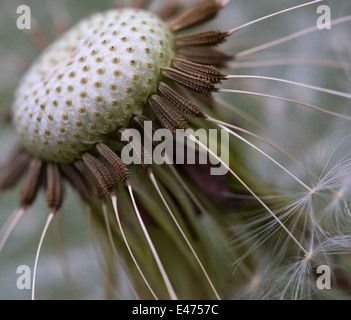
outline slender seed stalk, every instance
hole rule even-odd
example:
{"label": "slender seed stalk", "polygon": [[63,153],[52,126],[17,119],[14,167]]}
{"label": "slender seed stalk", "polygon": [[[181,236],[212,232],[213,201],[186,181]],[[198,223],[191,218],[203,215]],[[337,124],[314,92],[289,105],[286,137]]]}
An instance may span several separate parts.
{"label": "slender seed stalk", "polygon": [[162,276],[164,282],[171,299],[174,300],[178,300],[177,296],[175,292],[167,274],[160,259],[145,225],[137,206],[136,203],[132,189],[131,185],[129,183],[127,186],[138,220],[143,232],[151,250],[154,257],[156,263]]}
{"label": "slender seed stalk", "polygon": [[0,232],[0,240],[1,238],[0,245],[0,252],[1,252],[9,237],[15,227],[23,216],[26,211],[26,208],[22,208],[15,210],[13,214],[8,219],[3,227]]}
{"label": "slender seed stalk", "polygon": [[305,88],[310,89],[321,92],[326,93],[345,98],[350,99],[351,99],[351,94],[334,90],[319,87],[301,83],[284,79],[282,79],[271,77],[262,76],[250,75],[228,75],[224,77],[227,79],[255,79],[268,80],[283,83],[289,84]]}
{"label": "slender seed stalk", "polygon": [[234,125],[215,119],[208,117],[209,118],[208,120],[220,125],[224,126],[228,128],[232,128],[233,129],[249,135],[262,141],[288,158],[312,177],[317,178],[316,175],[315,175],[297,160],[294,158],[289,154],[279,147],[272,143],[266,139],[250,131]]}
{"label": "slender seed stalk", "polygon": [[209,117],[208,116],[208,120],[212,122],[217,124],[220,128],[226,131],[230,134],[234,136],[248,145],[262,154],[272,162],[275,164],[284,171],[291,177],[307,190],[307,191],[312,192],[312,189],[309,187],[294,175],[283,166],[275,160],[270,156],[260,149],[242,137],[233,131],[229,129],[218,121]]}
{"label": "slender seed stalk", "polygon": [[149,173],[149,177],[158,193],[162,200],[170,215],[188,246],[198,263],[208,282],[211,287],[212,290],[215,295],[217,300],[221,300],[221,299],[217,291],[208,274],[206,270],[189,240],[182,229],[166,201],[159,187],[154,175],[150,169],[148,173]]}
{"label": "slender seed stalk", "polygon": [[130,255],[138,271],[149,290],[155,299],[155,300],[159,300],[157,296],[151,287],[140,267],[130,247],[125,234],[124,229],[122,225],[118,211],[117,202],[117,197],[111,197],[115,213],[116,218],[122,237]]}
{"label": "slender seed stalk", "polygon": [[108,235],[111,246],[115,256],[122,269],[123,272],[126,278],[133,293],[137,300],[141,300],[135,288],[126,268],[119,254],[113,239],[111,227],[108,217],[106,203],[103,203],[102,208],[105,222]]}
{"label": "slender seed stalk", "polygon": [[[235,54],[235,59],[240,59],[246,56],[266,49],[271,48],[284,43],[300,37],[319,30],[318,26],[314,26],[292,34],[270,42],[261,45],[247,50],[245,50]],[[351,21],[351,15],[343,17],[331,21],[331,25],[333,26],[350,21]]]}
{"label": "slender seed stalk", "polygon": [[268,212],[281,227],[303,252],[306,256],[310,255],[309,254],[309,253],[280,220],[264,202],[259,198],[243,180],[224,162],[211,150],[204,145],[198,140],[193,136],[191,134],[187,134],[187,137],[192,141],[199,145],[202,149],[206,150],[206,151],[223,165],[239,182]]}
{"label": "slender seed stalk", "polygon": [[229,32],[230,35],[242,29],[262,21],[273,17],[284,13],[288,12],[307,6],[318,3],[323,1],[325,0],[316,0],[307,3],[296,6],[286,9],[276,12],[271,14],[252,21],[238,27],[231,29]]}
{"label": "slender seed stalk", "polygon": [[350,121],[351,121],[351,116],[349,116],[338,113],[320,108],[320,107],[305,103],[297,100],[279,97],[277,96],[271,95],[255,92],[241,90],[229,89],[217,89],[217,92],[228,93],[234,93],[254,96],[268,98],[283,101],[289,102],[305,107],[336,117]]}
{"label": "slender seed stalk", "polygon": [[345,70],[351,70],[351,66],[350,66],[348,61],[342,61],[341,59],[337,60],[332,59],[314,58],[300,58],[296,57],[290,58],[283,58],[267,59],[262,57],[262,60],[255,57],[255,61],[253,58],[249,61],[245,61],[233,62],[227,64],[228,69],[252,68],[273,66],[290,66],[297,65],[320,66],[330,68],[340,69]]}
{"label": "slender seed stalk", "polygon": [[35,294],[36,282],[37,270],[40,252],[48,229],[55,215],[54,211],[49,214],[49,216],[44,227],[40,240],[37,250],[34,267],[32,283],[32,300],[35,300]]}

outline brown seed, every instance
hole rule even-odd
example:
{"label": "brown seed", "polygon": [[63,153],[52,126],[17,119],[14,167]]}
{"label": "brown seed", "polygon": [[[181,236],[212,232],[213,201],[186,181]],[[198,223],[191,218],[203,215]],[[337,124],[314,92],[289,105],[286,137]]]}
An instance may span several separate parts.
{"label": "brown seed", "polygon": [[153,95],[148,99],[149,103],[157,118],[161,122],[162,126],[169,130],[174,134],[176,134],[177,129],[181,129],[186,130],[187,126],[185,121],[183,117],[175,111],[168,105],[164,99],[157,95]]}
{"label": "brown seed", "polygon": [[77,160],[74,164],[74,165],[78,170],[81,174],[83,176],[86,178],[93,190],[94,194],[98,196],[103,203],[105,200],[105,196],[103,192],[102,188],[95,177],[92,172],[84,162],[83,160]]}
{"label": "brown seed", "polygon": [[11,123],[12,115],[12,110],[10,109],[6,110],[5,110],[0,113],[0,124],[9,124]]}
{"label": "brown seed", "polygon": [[0,191],[3,191],[11,187],[18,182],[18,181],[24,173],[26,169],[30,162],[31,157],[28,153],[18,146],[12,153],[5,165],[0,171]]}
{"label": "brown seed", "polygon": [[223,6],[220,1],[214,0],[203,0],[199,1],[175,17],[170,19],[168,22],[168,24],[172,31],[177,31],[197,25],[205,22],[214,18],[222,7]]}
{"label": "brown seed", "polygon": [[182,59],[177,58],[172,60],[173,66],[178,70],[186,73],[195,77],[196,77],[209,81],[214,84],[221,83],[221,78],[222,80],[225,76],[221,73],[219,69],[213,66],[203,65],[204,64],[199,64]]}
{"label": "brown seed", "polygon": [[[131,120],[134,127],[138,129],[143,135],[145,131],[145,122],[147,121],[153,123],[149,119],[142,115],[135,115]],[[152,124],[151,131],[152,129],[152,133],[150,135],[148,129],[146,132],[147,136],[145,137],[144,135],[144,140],[147,139],[151,142],[154,148],[158,146],[161,142],[162,141],[155,141],[153,138],[156,131],[156,129]]]}
{"label": "brown seed", "polygon": [[211,31],[207,31],[198,33],[183,35],[176,36],[175,39],[176,45],[181,46],[215,46],[219,44],[224,42],[229,35],[229,33],[227,32],[218,31],[214,30],[209,30]]}
{"label": "brown seed", "polygon": [[133,8],[147,8],[150,3],[150,0],[133,0],[131,5],[132,5]]}
{"label": "brown seed", "polygon": [[63,192],[61,178],[59,170],[58,165],[54,163],[48,163],[47,168],[47,179],[46,198],[49,209],[51,209],[53,213],[57,212],[61,207],[62,206],[63,198]]}
{"label": "brown seed", "polygon": [[30,165],[26,176],[22,184],[22,187],[20,193],[20,203],[21,207],[27,207],[31,205],[34,201],[37,195],[39,188],[41,184],[41,174],[44,167],[43,161],[39,159],[34,158],[30,161]]}
{"label": "brown seed", "polygon": [[203,94],[210,95],[211,95],[211,92],[215,90],[215,88],[214,84],[204,79],[201,79],[187,74],[171,68],[163,68],[162,70],[162,74],[168,78],[187,88]]}
{"label": "brown seed", "polygon": [[60,163],[59,168],[64,177],[78,193],[83,201],[88,204],[92,203],[91,202],[89,189],[87,187],[86,183],[83,178],[81,174],[71,165],[65,164],[61,164]]}
{"label": "brown seed", "polygon": [[85,163],[93,174],[94,176],[98,182],[104,195],[106,196],[110,195],[117,190],[117,182],[115,177],[111,169],[99,160],[90,154],[88,153],[84,153],[82,157]]}
{"label": "brown seed", "polygon": [[[134,137],[130,139],[129,144],[133,145],[133,150],[136,154],[135,155],[138,160],[140,165],[146,170],[149,166],[149,164],[152,164],[152,157],[149,152],[147,152],[142,144],[142,143],[137,137],[133,136]],[[121,137],[124,132],[130,130],[126,128],[119,128],[118,132],[120,139]],[[127,186],[128,185],[128,181],[126,181]]]}
{"label": "brown seed", "polygon": [[202,47],[190,46],[188,47],[183,47],[179,49],[177,53],[178,57],[187,60],[200,64],[213,65],[219,68],[225,68],[228,60],[234,59],[234,56],[223,53],[213,48],[209,47]]}
{"label": "brown seed", "polygon": [[101,156],[110,164],[115,171],[117,178],[120,183],[128,183],[130,179],[130,175],[129,171],[118,155],[112,151],[109,147],[102,143],[98,143],[96,147]]}
{"label": "brown seed", "polygon": [[200,107],[195,103],[185,98],[174,90],[169,86],[162,82],[158,84],[158,89],[170,103],[182,112],[191,116],[194,117],[204,118],[205,114],[201,111]]}
{"label": "brown seed", "polygon": [[182,7],[182,3],[179,1],[172,1],[168,2],[164,5],[158,9],[156,9],[155,13],[161,18],[164,20],[166,20],[174,16],[179,12]]}

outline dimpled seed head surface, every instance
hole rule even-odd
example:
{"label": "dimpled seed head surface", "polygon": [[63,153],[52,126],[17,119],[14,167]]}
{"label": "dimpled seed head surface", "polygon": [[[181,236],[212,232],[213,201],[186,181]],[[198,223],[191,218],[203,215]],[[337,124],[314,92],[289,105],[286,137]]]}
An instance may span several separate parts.
{"label": "dimpled seed head surface", "polygon": [[81,157],[82,152],[87,151],[98,142],[107,142],[107,135],[128,124],[131,117],[135,114],[141,114],[149,95],[156,92],[157,84],[161,77],[160,68],[170,66],[174,53],[173,36],[167,25],[155,15],[147,11],[134,9],[119,9],[96,14],[82,21],[45,50],[23,78],[16,92],[13,108],[14,123],[24,147],[35,156],[45,160],[57,162],[70,162]]}

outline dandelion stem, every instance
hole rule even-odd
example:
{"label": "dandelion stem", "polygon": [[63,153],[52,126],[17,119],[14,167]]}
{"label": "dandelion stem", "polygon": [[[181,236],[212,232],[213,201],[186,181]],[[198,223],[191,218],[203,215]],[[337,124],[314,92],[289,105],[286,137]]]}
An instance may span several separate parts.
{"label": "dandelion stem", "polygon": [[146,285],[151,293],[155,299],[155,300],[159,300],[157,296],[152,289],[150,285],[145,276],[136,260],[136,259],[130,247],[125,234],[124,231],[120,218],[118,211],[117,201],[117,197],[113,196],[111,198],[116,218],[123,240],[132,259],[137,269]]}
{"label": "dandelion stem", "polygon": [[154,175],[151,169],[150,168],[148,173],[150,178],[152,182],[159,195],[168,211],[172,219],[176,225],[182,236],[186,242],[188,246],[198,263],[208,282],[211,287],[213,292],[218,300],[222,300],[221,299],[207,272],[197,254],[186,235],[185,234],[174,215],[162,194]]}
{"label": "dandelion stem", "polygon": [[[208,116],[207,115],[207,120],[211,121],[211,122],[215,123],[221,128],[245,143],[256,150],[262,154],[279,167],[284,171],[302,186],[311,193],[312,189],[309,187],[289,171],[283,166],[263,151],[233,131],[227,128],[227,126],[231,126],[230,125],[226,123],[212,118]],[[291,159],[294,160],[294,159],[279,148],[275,146],[266,140],[255,135],[246,130],[241,129],[237,127],[233,126],[234,128],[255,136],[255,137],[259,138]],[[302,165],[298,164],[304,169],[305,169]]]}
{"label": "dandelion stem", "polygon": [[17,224],[23,216],[26,211],[26,208],[22,208],[15,210],[13,213],[6,222],[2,229],[1,228],[0,235],[1,240],[0,243],[0,252],[1,252],[10,235]]}
{"label": "dandelion stem", "polygon": [[186,132],[187,137],[192,141],[199,145],[199,146],[205,150],[224,166],[239,182],[268,212],[275,220],[287,234],[296,244],[303,252],[306,255],[310,254],[308,252],[294,236],[287,228],[282,222],[272,211],[251,189],[223,160],[217,155],[198,140],[192,135],[187,133]]}
{"label": "dandelion stem", "polygon": [[190,189],[189,187],[179,174],[175,168],[171,163],[169,166],[174,175],[181,185],[185,190],[191,199],[197,207],[204,215],[209,221],[213,227],[217,232],[220,236],[223,241],[226,241],[224,232],[223,231],[219,225],[214,220],[199,200],[195,195]]}
{"label": "dandelion stem", "polygon": [[[169,166],[176,178],[188,194],[191,199],[202,213],[206,216],[209,217],[209,215],[207,211],[201,203],[196,197],[187,185],[183,180],[176,170],[172,164],[169,165]],[[220,228],[217,229],[220,230]]]}
{"label": "dandelion stem", "polygon": [[254,96],[262,97],[267,98],[289,102],[309,108],[321,112],[340,118],[350,121],[351,121],[351,116],[343,115],[338,113],[323,109],[319,107],[312,105],[296,100],[285,98],[280,97],[266,94],[255,92],[246,91],[230,89],[217,89],[217,92],[228,93],[235,93]]}
{"label": "dandelion stem", "polygon": [[251,68],[273,66],[299,65],[313,65],[334,68],[346,70],[351,70],[351,67],[347,65],[350,64],[350,61],[345,61],[341,62],[338,60],[327,59],[305,58],[281,58],[279,59],[267,59],[256,61],[244,61],[228,63],[227,65],[228,69]]}
{"label": "dandelion stem", "polygon": [[[228,243],[226,236],[223,230],[218,224],[211,216],[194,194],[190,189],[189,187],[179,174],[175,168],[172,164],[168,164],[171,170],[175,176],[178,181],[187,193],[191,199],[200,211],[206,218],[217,233],[218,235],[226,245],[226,249],[231,256],[236,259],[236,255],[227,243]],[[242,268],[241,271],[246,275],[244,276],[250,277],[253,275],[247,266],[248,265],[242,264]]]}
{"label": "dandelion stem", "polygon": [[228,32],[230,35],[244,28],[259,22],[270,18],[284,13],[288,12],[307,6],[324,1],[322,0],[316,0],[314,1],[313,1],[296,6],[285,9],[268,15],[254,20],[238,27],[232,29]]}
{"label": "dandelion stem", "polygon": [[92,246],[93,246],[93,250],[95,258],[102,272],[102,274],[106,280],[106,286],[107,294],[113,299],[119,299],[121,295],[117,288],[114,287],[113,282],[113,272],[110,264],[106,263],[106,258],[105,260],[106,255],[103,251],[102,247],[99,243],[98,239],[99,235],[96,228],[94,228],[93,213],[91,206],[87,206],[88,220]]}
{"label": "dandelion stem", "polygon": [[[235,55],[235,59],[239,59],[250,54],[254,53],[273,47],[289,41],[305,35],[313,32],[319,30],[318,26],[314,26],[292,34],[270,42],[264,44],[247,50],[242,51],[236,54]],[[335,25],[350,21],[351,21],[351,15],[343,17],[331,21],[331,25]]]}
{"label": "dandelion stem", "polygon": [[170,296],[172,300],[178,300],[177,295],[176,295],[172,285],[166,272],[163,266],[158,254],[149,234],[138,209],[130,183],[127,184],[128,189],[134,208],[136,214],[140,225],[147,241],[154,257],[156,263],[160,272],[167,289]]}
{"label": "dandelion stem", "polygon": [[127,280],[133,293],[137,300],[141,300],[135,288],[123,263],[118,252],[115,244],[113,238],[110,223],[108,217],[106,203],[103,203],[102,205],[104,218],[108,234],[109,239],[115,256],[122,269],[123,273],[124,273]]}
{"label": "dandelion stem", "polygon": [[250,75],[228,75],[224,78],[229,79],[256,79],[267,80],[284,83],[293,85],[309,89],[315,90],[320,92],[327,93],[337,96],[343,97],[349,99],[351,99],[351,94],[334,90],[319,87],[305,84],[293,81],[282,79],[271,77],[262,76]]}
{"label": "dandelion stem", "polygon": [[[276,139],[280,139],[279,137],[273,136],[271,131],[267,128],[260,122],[255,119],[255,118],[241,110],[237,107],[218,97],[213,97],[214,101],[225,108],[233,112],[248,122],[252,124],[264,132],[268,135],[270,135]],[[282,141],[285,145],[286,143]]]}
{"label": "dandelion stem", "polygon": [[38,262],[41,249],[42,245],[46,235],[48,229],[55,215],[55,213],[53,212],[51,212],[47,220],[42,233],[38,247],[36,256],[35,261],[33,274],[32,291],[32,300],[35,300],[35,293],[36,279]]}
{"label": "dandelion stem", "polygon": [[[223,231],[219,225],[213,220],[211,216],[199,200],[191,190],[189,187],[179,174],[166,153],[166,158],[169,163],[169,167],[176,178],[181,185],[187,193],[188,195],[197,207],[204,215],[209,221],[213,227],[224,241],[226,241],[225,239],[225,235]],[[229,248],[228,249],[230,252]]]}

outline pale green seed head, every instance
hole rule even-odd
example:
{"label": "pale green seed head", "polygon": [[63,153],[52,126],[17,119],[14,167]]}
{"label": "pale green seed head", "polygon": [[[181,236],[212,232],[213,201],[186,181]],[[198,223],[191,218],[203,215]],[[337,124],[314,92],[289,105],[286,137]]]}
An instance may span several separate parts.
{"label": "pale green seed head", "polygon": [[143,113],[143,109],[149,95],[156,92],[161,76],[160,68],[169,67],[175,55],[173,36],[167,25],[155,15],[147,11],[127,8],[95,14],[81,22],[47,48],[24,76],[16,92],[13,108],[15,126],[24,147],[35,156],[48,161],[61,162],[71,162],[81,156],[82,152],[89,150],[98,142],[106,142],[107,135],[128,124],[133,115]]}

